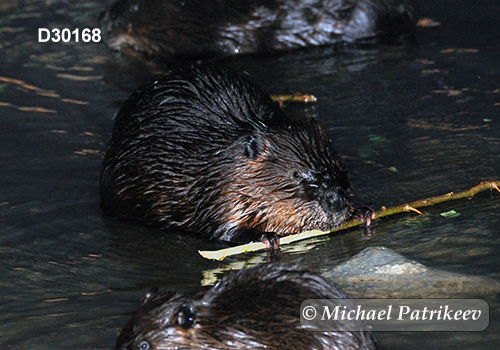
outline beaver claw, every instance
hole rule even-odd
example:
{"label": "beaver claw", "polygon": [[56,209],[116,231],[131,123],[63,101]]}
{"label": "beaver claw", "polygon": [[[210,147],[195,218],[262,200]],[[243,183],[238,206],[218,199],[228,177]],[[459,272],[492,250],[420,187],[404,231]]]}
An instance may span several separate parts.
{"label": "beaver claw", "polygon": [[271,232],[265,232],[260,235],[259,239],[266,245],[267,249],[274,250],[279,250],[279,238],[275,233]]}
{"label": "beaver claw", "polygon": [[376,218],[376,213],[375,209],[371,206],[363,205],[365,204],[361,204],[357,206],[356,207],[356,208],[353,215],[354,218],[359,220],[367,226],[367,227],[371,225],[372,221]]}

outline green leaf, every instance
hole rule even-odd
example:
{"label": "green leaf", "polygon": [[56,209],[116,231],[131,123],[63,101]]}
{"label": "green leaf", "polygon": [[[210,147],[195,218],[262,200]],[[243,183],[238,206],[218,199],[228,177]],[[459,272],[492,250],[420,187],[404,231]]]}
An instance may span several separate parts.
{"label": "green leaf", "polygon": [[441,213],[440,215],[443,217],[449,218],[461,216],[459,215],[462,215],[454,210],[449,210],[451,211]]}

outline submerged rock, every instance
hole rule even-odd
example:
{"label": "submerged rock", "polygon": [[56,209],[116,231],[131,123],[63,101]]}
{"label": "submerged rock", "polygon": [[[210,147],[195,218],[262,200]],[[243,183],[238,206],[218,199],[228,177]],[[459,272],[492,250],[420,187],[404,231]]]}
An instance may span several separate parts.
{"label": "submerged rock", "polygon": [[371,247],[362,251],[343,264],[323,273],[324,276],[334,281],[341,286],[350,297],[357,298],[434,298],[482,296],[495,294],[500,292],[500,282],[490,278],[450,272],[427,267],[415,261],[409,259],[385,247]]}

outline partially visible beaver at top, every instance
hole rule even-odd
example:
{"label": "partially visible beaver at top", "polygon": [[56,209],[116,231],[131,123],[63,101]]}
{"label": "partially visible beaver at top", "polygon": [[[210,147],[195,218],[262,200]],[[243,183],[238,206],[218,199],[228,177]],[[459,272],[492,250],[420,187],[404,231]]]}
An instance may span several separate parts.
{"label": "partially visible beaver at top", "polygon": [[340,225],[353,214],[353,193],[348,174],[335,152],[328,134],[313,118],[288,116],[262,91],[245,76],[213,68],[194,67],[177,71],[138,90],[131,95],[116,115],[111,140],[104,160],[100,188],[102,209],[110,215],[129,220],[136,220],[162,227],[198,232],[210,238],[228,241],[246,242],[259,237],[267,244],[266,232],[273,238],[313,229],[329,230]]}
{"label": "partially visible beaver at top", "polygon": [[110,46],[117,50],[127,47],[153,56],[168,57],[188,56],[198,58],[238,54],[259,53],[333,44],[346,42],[373,41],[388,43],[404,43],[412,40],[416,22],[415,7],[414,0],[247,0],[243,1],[217,0],[119,0],[101,15],[101,24]]}
{"label": "partially visible beaver at top", "polygon": [[308,299],[329,299],[335,305],[350,311],[355,309],[346,296],[335,284],[316,274],[299,268],[265,264],[246,270],[230,273],[211,289],[196,295],[183,295],[174,293],[151,291],[142,299],[140,307],[120,333],[114,350],[221,349],[248,350],[252,349],[319,350],[376,350],[378,346],[364,323],[358,320],[333,320],[328,322],[336,331],[307,331],[300,326],[300,304]]}

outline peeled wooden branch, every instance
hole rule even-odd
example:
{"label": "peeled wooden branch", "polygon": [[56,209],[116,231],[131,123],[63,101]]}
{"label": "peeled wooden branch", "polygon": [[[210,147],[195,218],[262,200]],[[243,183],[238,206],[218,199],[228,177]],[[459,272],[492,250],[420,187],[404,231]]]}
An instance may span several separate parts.
{"label": "peeled wooden branch", "polygon": [[308,103],[312,103],[317,102],[317,98],[313,95],[303,94],[295,93],[297,94],[285,95],[270,95],[271,99],[279,104],[282,109],[284,105],[284,104],[290,102]]}
{"label": "peeled wooden branch", "polygon": [[[491,190],[496,189],[500,194],[500,181],[485,181],[465,191],[455,193],[453,192],[438,196],[420,200],[387,208],[383,206],[375,213],[375,218],[379,218],[383,217],[411,211],[422,214],[417,208],[422,208],[449,201],[467,198],[471,198],[478,193],[487,189]],[[208,259],[223,260],[226,256],[235,255],[248,252],[266,249],[266,245],[260,241],[215,251],[199,251],[200,255]],[[301,233],[280,238],[280,245],[288,244],[296,241],[340,231],[360,225],[362,222],[356,218],[345,223],[339,227],[330,231],[324,231],[316,230],[306,231]]]}

